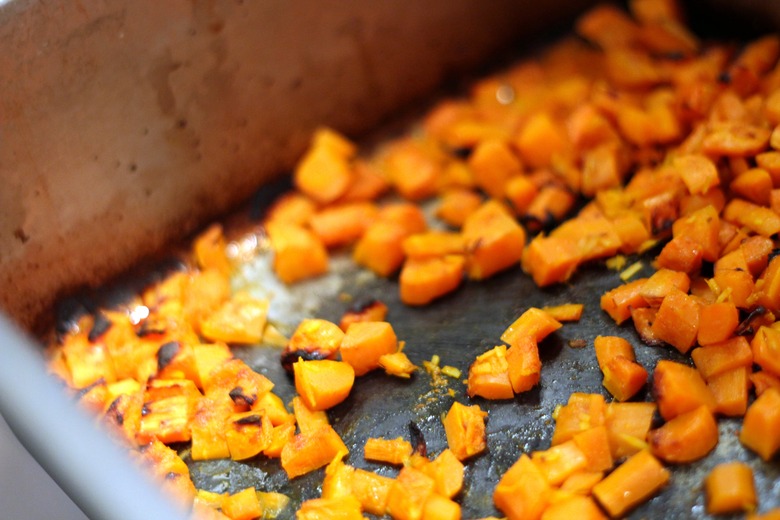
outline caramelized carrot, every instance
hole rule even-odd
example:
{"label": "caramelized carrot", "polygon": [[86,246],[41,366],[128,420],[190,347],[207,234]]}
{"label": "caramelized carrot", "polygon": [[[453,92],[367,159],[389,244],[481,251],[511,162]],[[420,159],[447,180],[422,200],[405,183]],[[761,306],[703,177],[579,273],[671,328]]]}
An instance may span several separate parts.
{"label": "caramelized carrot", "polygon": [[341,359],[353,367],[357,377],[379,367],[379,359],[384,355],[396,352],[398,345],[397,337],[390,323],[382,321],[353,322],[347,329],[340,346]]}
{"label": "caramelized carrot", "polygon": [[524,229],[514,219],[505,207],[497,201],[487,201],[466,219],[462,229],[467,255],[467,275],[473,279],[485,279],[520,262],[525,246],[526,236]]}
{"label": "caramelized carrot", "polygon": [[764,460],[770,460],[780,448],[780,390],[773,388],[769,388],[762,393],[749,407],[745,415],[739,438],[742,444],[758,454]]}
{"label": "caramelized carrot", "polygon": [[713,468],[705,479],[706,507],[708,513],[714,515],[741,512],[753,512],[757,505],[757,499],[752,471],[749,466],[741,462],[732,462],[728,463],[722,463]]}
{"label": "caramelized carrot", "polygon": [[292,224],[269,222],[266,227],[274,254],[273,266],[276,273],[284,283],[293,283],[308,278],[320,275],[326,272],[328,268],[328,256],[324,244],[310,231],[302,227]]}
{"label": "caramelized carrot", "polygon": [[552,489],[540,470],[526,454],[522,454],[518,460],[504,473],[494,491],[493,499],[497,508],[504,513],[509,520],[515,520],[536,519],[540,518],[549,503]]}
{"label": "caramelized carrot", "polygon": [[531,307],[524,312],[511,324],[507,328],[502,334],[500,339],[511,346],[515,344],[523,337],[529,337],[533,339],[538,343],[550,334],[562,327],[561,323],[541,309]]}
{"label": "caramelized carrot", "polygon": [[331,426],[327,425],[305,434],[301,433],[294,436],[290,441],[285,444],[281,451],[281,464],[290,479],[313,471],[328,464],[336,457],[349,452],[340,437]]}
{"label": "caramelized carrot", "polygon": [[718,432],[717,425],[711,410],[706,406],[701,406],[693,410],[679,414],[660,427],[649,432],[648,439],[651,450],[655,456],[671,463],[686,463],[698,460],[707,455],[716,445],[718,441]]}
{"label": "caramelized carrot", "polygon": [[656,398],[660,415],[667,421],[683,413],[691,411],[703,405],[711,411],[716,407],[714,397],[701,376],[697,370],[682,364],[667,360],[660,360],[656,366],[653,378],[653,388]]}
{"label": "caramelized carrot", "polygon": [[653,495],[668,482],[670,474],[647,450],[642,450],[632,456],[601,481],[594,486],[592,494],[613,519],[621,517],[637,505]]}
{"label": "caramelized carrot", "polygon": [[656,403],[642,402],[628,402],[624,403],[614,402],[607,405],[605,425],[608,433],[611,455],[615,460],[632,455],[639,451],[648,447],[646,440],[657,408]]}
{"label": "caramelized carrot", "polygon": [[409,442],[399,437],[395,439],[371,438],[367,439],[364,448],[364,457],[368,460],[382,462],[395,465],[401,465],[408,461],[412,454],[413,448]]}
{"label": "caramelized carrot", "polygon": [[448,255],[440,258],[408,259],[403,266],[399,278],[400,295],[401,301],[408,305],[424,305],[453,291],[461,284],[466,266],[466,259],[461,255]]}
{"label": "caramelized carrot", "polygon": [[313,410],[325,410],[332,407],[346,399],[352,388],[355,376],[355,371],[348,363],[330,360],[320,360],[306,361],[301,359],[293,364],[295,379],[295,387],[307,407]]}
{"label": "caramelized carrot", "polygon": [[472,397],[478,395],[487,399],[511,399],[514,395],[513,386],[510,378],[509,365],[506,346],[501,345],[494,348],[478,356],[470,367],[467,385],[467,394]]}
{"label": "caramelized carrot", "polygon": [[443,420],[447,441],[449,448],[458,459],[462,461],[478,454],[485,450],[486,446],[484,418],[488,415],[482,411],[478,405],[466,406],[455,401]]}

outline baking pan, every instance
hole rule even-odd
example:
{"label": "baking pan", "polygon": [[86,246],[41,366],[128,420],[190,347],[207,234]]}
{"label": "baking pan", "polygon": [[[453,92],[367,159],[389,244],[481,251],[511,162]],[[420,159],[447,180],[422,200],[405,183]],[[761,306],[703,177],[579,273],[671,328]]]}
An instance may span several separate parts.
{"label": "baking pan", "polygon": [[[80,285],[97,283],[238,203],[244,195],[286,168],[301,151],[309,131],[318,124],[332,124],[355,135],[432,89],[452,70],[463,70],[518,41],[516,28],[540,29],[579,11],[587,2],[561,2],[533,8],[522,2],[499,2],[478,16],[469,2],[437,2],[411,18],[400,18],[396,3],[295,3],[293,14],[280,2],[267,2],[248,15],[241,2],[83,3],[76,6],[17,0],[0,6],[0,43],[7,51],[2,59],[3,84],[0,162],[2,229],[0,260],[3,307],[16,323],[30,330],[49,316],[55,297]],[[520,452],[548,447],[553,426],[552,409],[567,400],[572,390],[602,393],[599,372],[587,350],[571,348],[568,342],[610,332],[640,343],[631,328],[618,328],[598,310],[597,296],[618,283],[617,274],[595,265],[582,270],[566,285],[542,291],[517,270],[462,287],[458,292],[421,310],[400,305],[394,281],[374,278],[345,265],[329,276],[291,288],[276,321],[291,327],[303,316],[313,314],[335,320],[348,305],[343,299],[379,298],[390,306],[389,318],[415,363],[439,355],[444,363],[463,367],[494,343],[505,327],[527,307],[570,302],[585,303],[587,311],[579,323],[569,324],[540,345],[543,367],[541,386],[508,402],[475,401],[488,411],[488,452],[467,464],[464,518],[493,515],[492,486]],[[34,346],[4,319],[0,323],[5,360],[0,376],[0,410],[19,438],[86,513],[95,518],[175,518],[178,513],[144,481],[46,376]],[[350,449],[350,464],[390,472],[362,460],[362,443],[370,436],[406,436],[411,422],[420,428],[432,453],[445,447],[441,417],[453,400],[422,371],[407,383],[373,373],[359,380],[351,398],[331,411],[331,420]],[[779,506],[777,464],[763,464],[736,441],[737,422],[720,420],[721,440],[715,452],[701,462],[674,469],[671,486],[633,513],[632,517],[704,518],[701,477],[719,461],[740,459],[755,468],[762,509]],[[420,48],[433,68],[404,92],[385,86],[399,77],[332,66],[354,61],[359,50],[389,51],[373,41],[374,32],[407,26],[414,19],[416,29],[458,21],[448,40],[432,37]],[[249,484],[291,494],[294,504],[317,495],[322,471],[288,482],[275,461],[190,463],[196,485],[217,491],[235,491]],[[780,25],[780,9],[770,1],[732,2],[690,2],[693,25],[749,35]],[[267,54],[257,52],[255,37],[280,37],[288,27],[315,35],[322,24],[329,27],[334,59],[329,68],[295,69],[283,84],[260,73],[287,61],[324,59],[296,39],[268,40]],[[238,349],[237,354],[276,382],[279,395],[289,400],[294,388],[278,363],[278,350],[263,347]],[[362,75],[376,82],[367,99],[362,88],[326,102],[318,89],[337,88]],[[493,27],[494,39],[476,40],[477,52],[453,35],[473,26]],[[269,283],[262,257],[238,274],[254,289]],[[424,63],[403,64],[399,56],[420,59],[409,47],[388,62],[400,72],[428,71]],[[652,347],[637,348],[638,361],[646,367],[675,353]],[[45,416],[27,406],[31,384],[46,407]],[[262,214],[264,202],[242,211],[255,216]],[[463,383],[452,380],[448,387],[463,396]],[[256,64],[229,72],[239,62]],[[302,113],[308,99],[313,108]]]}

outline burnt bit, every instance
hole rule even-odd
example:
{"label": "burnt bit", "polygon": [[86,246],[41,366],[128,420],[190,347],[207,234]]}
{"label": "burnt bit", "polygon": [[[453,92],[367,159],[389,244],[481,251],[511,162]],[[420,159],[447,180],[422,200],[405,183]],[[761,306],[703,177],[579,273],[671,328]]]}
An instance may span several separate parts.
{"label": "burnt bit", "polygon": [[252,414],[254,415],[249,415],[241,418],[235,421],[234,420],[234,424],[241,425],[255,425],[262,426],[262,417],[258,414]]}
{"label": "burnt bit", "polygon": [[141,416],[144,417],[152,413],[152,411],[150,407],[150,403],[144,403],[142,406],[141,412]]}
{"label": "burnt bit", "polygon": [[427,458],[427,445],[423,434],[420,428],[414,421],[410,421],[408,427],[409,428],[410,440],[414,450],[414,453],[422,456]]}
{"label": "burnt bit", "polygon": [[156,335],[163,335],[167,329],[167,324],[166,319],[158,316],[151,316],[142,321],[139,325],[136,331],[136,335],[140,338]]}
{"label": "burnt bit", "polygon": [[730,84],[732,80],[731,75],[728,71],[723,71],[718,75],[717,80],[720,83],[724,85],[728,85]]}
{"label": "burnt bit", "polygon": [[16,238],[23,244],[27,243],[29,241],[30,237],[24,230],[23,228],[19,227],[14,230],[14,237]]}
{"label": "burnt bit", "polygon": [[291,373],[293,372],[293,364],[300,359],[307,361],[321,360],[328,359],[332,354],[331,352],[327,352],[320,350],[313,346],[311,351],[303,349],[291,351],[292,350],[285,350],[281,355],[281,362],[282,366],[286,372]]}
{"label": "burnt bit", "polygon": [[573,339],[568,342],[569,347],[579,349],[579,348],[583,348],[587,346],[587,342],[585,339],[577,338],[578,339]]}
{"label": "burnt bit", "polygon": [[349,326],[354,322],[367,321],[384,321],[387,315],[388,309],[387,305],[376,299],[370,298],[356,300],[342,316],[339,325],[342,330],[346,331]]}
{"label": "burnt bit", "polygon": [[779,255],[780,255],[780,248],[775,248],[771,250],[768,256],[768,261],[770,261],[772,260]]}
{"label": "burnt bit", "polygon": [[243,388],[238,386],[230,390],[229,395],[231,399],[235,404],[240,406],[245,405],[250,407],[256,402],[256,397],[251,395],[246,394]]}
{"label": "burnt bit", "polygon": [[78,390],[74,395],[75,400],[80,400],[95,388],[101,386],[105,385],[106,383],[105,379],[101,377],[100,379],[89,385],[85,387]]}
{"label": "burnt bit", "polygon": [[109,419],[113,419],[116,424],[120,426],[124,424],[125,417],[123,412],[119,410],[118,406],[121,399],[117,398],[110,404],[105,414]]}
{"label": "burnt bit", "polygon": [[766,313],[766,309],[762,306],[758,306],[750,311],[744,319],[739,324],[734,334],[738,336],[748,336],[754,334],[753,321],[761,317]]}
{"label": "burnt bit", "polygon": [[465,146],[458,147],[450,148],[449,153],[454,157],[461,160],[466,160],[470,157],[473,152],[473,148]]}
{"label": "burnt bit", "polygon": [[179,342],[175,341],[171,341],[162,345],[157,351],[158,371],[161,371],[169,365],[181,350],[181,346]]}
{"label": "burnt bit", "polygon": [[104,313],[98,312],[95,316],[93,325],[88,335],[88,339],[90,343],[94,343],[97,341],[112,327],[113,323]]}

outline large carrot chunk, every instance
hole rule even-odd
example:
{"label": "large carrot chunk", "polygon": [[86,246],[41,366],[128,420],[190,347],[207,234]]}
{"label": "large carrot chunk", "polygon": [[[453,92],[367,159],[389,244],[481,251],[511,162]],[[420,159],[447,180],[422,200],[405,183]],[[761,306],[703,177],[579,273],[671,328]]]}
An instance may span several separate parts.
{"label": "large carrot chunk", "polygon": [[670,477],[669,473],[649,451],[643,450],[635,454],[611,473],[604,479],[593,487],[593,494],[596,499],[612,518],[622,517],[626,513],[652,496],[667,483]]}
{"label": "large carrot chunk", "polygon": [[552,489],[539,468],[526,454],[522,454],[518,460],[506,472],[500,480],[494,492],[493,499],[497,508],[503,512],[509,520],[531,520],[540,519],[551,498]]}
{"label": "large carrot chunk", "polygon": [[485,279],[520,262],[525,246],[526,234],[523,228],[502,204],[494,200],[486,202],[466,219],[462,231],[464,237],[467,254],[467,272],[469,277],[473,279]]}
{"label": "large carrot chunk", "polygon": [[669,420],[681,414],[695,409],[704,404],[711,412],[715,407],[715,401],[711,391],[698,371],[694,368],[675,362],[667,360],[660,360],[656,366],[653,378],[653,387],[658,405],[659,412],[664,419]]}
{"label": "large carrot chunk", "polygon": [[293,364],[296,389],[307,407],[312,410],[325,410],[332,407],[346,399],[352,388],[355,376],[355,372],[351,365],[342,361],[326,360],[318,360],[306,361],[301,359]]}
{"label": "large carrot chunk", "polygon": [[742,443],[755,452],[765,460],[769,461],[780,448],[780,390],[773,388],[765,390],[750,406],[744,418],[743,425],[739,438]]}

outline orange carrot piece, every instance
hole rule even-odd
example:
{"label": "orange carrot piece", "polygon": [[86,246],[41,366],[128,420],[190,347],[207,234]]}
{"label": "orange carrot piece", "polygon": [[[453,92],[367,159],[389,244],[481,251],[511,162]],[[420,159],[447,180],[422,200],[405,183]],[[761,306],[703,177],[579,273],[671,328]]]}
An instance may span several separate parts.
{"label": "orange carrot piece", "polygon": [[609,433],[606,427],[602,425],[591,428],[575,434],[572,439],[577,445],[585,456],[587,460],[586,469],[591,472],[599,472],[608,471],[612,469],[614,462],[611,452],[609,437]]}
{"label": "orange carrot piece", "polygon": [[350,162],[356,151],[355,145],[336,132],[322,127],[315,132],[310,148],[299,162],[293,174],[293,180],[296,187],[307,196],[320,203],[326,204],[335,200],[345,193],[352,181],[352,172]]}
{"label": "orange carrot piece", "polygon": [[504,194],[508,180],[512,177],[520,174],[522,167],[519,159],[505,142],[498,140],[488,140],[479,143],[468,159],[468,164],[472,171],[475,184],[489,196],[493,198],[501,198]]}
{"label": "orange carrot piece", "polygon": [[553,158],[566,152],[569,145],[566,133],[550,115],[544,112],[539,112],[527,121],[516,138],[514,143],[520,153],[521,158],[532,168],[542,168],[550,165]]}
{"label": "orange carrot piece", "polygon": [[631,316],[631,310],[644,307],[648,307],[648,304],[641,295],[642,287],[647,279],[643,278],[619,286],[603,294],[600,300],[601,308],[610,315],[617,324],[620,324]]}
{"label": "orange carrot piece", "polygon": [[448,255],[463,254],[465,250],[463,237],[460,233],[439,231],[429,231],[424,233],[414,234],[406,238],[402,243],[404,254],[409,258],[417,259],[435,257],[440,257]]}
{"label": "orange carrot piece", "polygon": [[659,339],[672,345],[684,354],[694,345],[699,327],[699,318],[700,304],[693,298],[681,291],[672,289],[662,301],[652,326],[653,334]]}
{"label": "orange carrot piece", "polygon": [[531,275],[536,285],[540,287],[545,287],[553,284],[567,281],[574,273],[576,269],[582,262],[582,256],[580,250],[575,241],[565,237],[545,237],[540,234],[535,237],[528,245],[522,257],[523,270]]}
{"label": "orange carrot piece", "polygon": [[385,177],[374,165],[362,160],[358,159],[354,161],[352,172],[353,173],[351,182],[347,189],[339,198],[336,203],[349,203],[373,201],[386,192],[389,187],[388,181]]}
{"label": "orange carrot piece", "polygon": [[309,409],[317,411],[329,409],[347,398],[354,384],[355,372],[351,365],[342,361],[326,360],[317,360],[307,361],[300,359],[293,364],[296,389],[303,401]]}
{"label": "orange carrot piece", "polygon": [[559,322],[564,322],[579,321],[582,315],[584,308],[584,304],[570,303],[545,307],[542,310]]}
{"label": "orange carrot piece", "polygon": [[651,426],[656,409],[655,403],[643,402],[614,402],[607,405],[605,426],[608,432],[611,453],[614,460],[632,455],[641,450],[647,448],[646,438]]}
{"label": "orange carrot piece", "polygon": [[351,489],[352,493],[359,501],[366,512],[379,516],[385,515],[387,508],[387,504],[388,496],[394,480],[388,477],[357,468],[352,475]]}
{"label": "orange carrot piece", "polygon": [[352,323],[347,329],[340,346],[341,359],[352,366],[357,377],[379,367],[379,359],[384,355],[396,352],[398,345],[397,337],[390,323],[382,321],[366,321]]}
{"label": "orange carrot piece", "polygon": [[270,446],[272,435],[273,426],[267,416],[263,413],[250,411],[232,415],[226,424],[225,438],[230,452],[230,458],[234,460],[244,460],[255,456]]}
{"label": "orange carrot piece", "polygon": [[399,437],[395,439],[373,438],[367,439],[364,448],[364,457],[368,460],[382,462],[395,465],[401,465],[408,461],[413,452],[413,448],[409,442]]}
{"label": "orange carrot piece", "polygon": [[493,498],[496,507],[503,512],[508,520],[540,519],[549,502],[552,493],[552,489],[540,470],[526,454],[522,454],[518,460],[504,473],[494,491]]}
{"label": "orange carrot piece", "polygon": [[234,520],[250,520],[262,516],[263,512],[255,489],[251,487],[239,492],[228,496],[222,500],[221,509],[228,517]]}
{"label": "orange carrot piece", "polygon": [[752,469],[743,462],[729,462],[719,464],[711,470],[705,479],[706,508],[708,513],[712,515],[746,512],[754,512],[758,504]]}
{"label": "orange carrot piece", "polygon": [[436,492],[444,497],[451,498],[455,497],[462,489],[464,476],[464,465],[454,454],[450,449],[444,449],[434,460],[422,467],[422,471],[434,479]]}
{"label": "orange carrot piece", "polygon": [[485,429],[485,418],[488,414],[482,411],[478,405],[466,406],[455,401],[443,420],[446,436],[449,448],[458,459],[462,461],[478,454],[485,450],[486,446]]}
{"label": "orange carrot piece", "polygon": [[461,516],[461,506],[452,500],[435,493],[432,493],[427,499],[423,507],[423,512],[422,517],[428,520],[460,520]]}
{"label": "orange carrot piece", "polygon": [[683,413],[691,411],[703,405],[711,411],[716,407],[714,397],[698,371],[694,368],[669,360],[660,360],[656,366],[653,377],[653,387],[660,415],[667,421]]}
{"label": "orange carrot piece", "polygon": [[531,336],[523,336],[518,338],[515,342],[506,352],[506,360],[508,364],[508,373],[513,392],[517,394],[524,392],[531,389],[539,383],[541,370],[541,362],[539,356],[538,347],[536,342]]}
{"label": "orange carrot piece", "polygon": [[299,433],[283,446],[281,453],[281,464],[290,479],[313,471],[328,464],[337,456],[349,453],[347,449],[337,432],[331,426],[325,425],[310,433]]}
{"label": "orange carrot piece", "polygon": [[397,192],[406,199],[416,201],[427,198],[435,194],[438,182],[442,174],[442,167],[439,158],[435,157],[431,150],[426,149],[425,145],[411,140],[404,140],[398,142],[391,147],[384,159],[384,169],[388,179]]}
{"label": "orange carrot piece", "polygon": [[387,315],[388,309],[387,305],[376,299],[363,302],[356,306],[349,309],[343,314],[339,323],[339,327],[345,332],[352,323],[356,322],[371,321],[378,322],[385,321]]}
{"label": "orange carrot piece", "polygon": [[355,202],[328,206],[311,216],[308,223],[312,230],[319,238],[326,247],[342,246],[351,243],[360,238],[378,214],[378,209],[374,203],[368,202]]}
{"label": "orange carrot piece", "polygon": [[528,175],[517,175],[510,178],[506,183],[504,196],[510,203],[516,214],[520,215],[525,214],[538,194],[538,188]]}
{"label": "orange carrot piece", "polygon": [[626,339],[616,336],[597,336],[594,341],[594,346],[597,362],[601,368],[612,358],[620,356],[625,358],[631,361],[635,360],[634,350],[632,346]]}
{"label": "orange carrot piece", "polygon": [[296,513],[296,520],[320,520],[328,518],[344,520],[361,520],[364,518],[361,511],[361,504],[355,497],[349,496],[336,498],[322,498],[306,500],[301,504],[300,508]]}
{"label": "orange carrot piece", "polygon": [[531,456],[532,462],[538,467],[546,481],[554,486],[559,484],[572,474],[587,467],[588,459],[579,446],[573,439],[565,442],[555,445],[546,450],[533,452]]}
{"label": "orange carrot piece", "polygon": [[451,226],[458,228],[462,227],[468,217],[478,209],[482,203],[482,197],[474,191],[464,188],[453,188],[446,191],[441,195],[439,204],[436,210],[436,216]]}
{"label": "orange carrot piece", "polygon": [[729,188],[738,195],[756,204],[764,206],[768,206],[770,202],[770,194],[773,187],[772,179],[770,175],[766,170],[759,168],[753,168],[741,173],[731,181]]}
{"label": "orange carrot piece", "polygon": [[694,349],[690,354],[697,368],[704,378],[706,380],[727,371],[740,367],[747,367],[752,365],[753,361],[753,356],[750,345],[745,337],[737,336],[726,341]]}
{"label": "orange carrot piece", "polygon": [[751,342],[751,347],[753,355],[753,361],[763,369],[777,377],[780,377],[780,330],[771,327],[761,326]]}
{"label": "orange carrot piece", "polygon": [[751,381],[749,375],[750,367],[742,366],[721,373],[708,379],[707,384],[711,391],[715,399],[716,406],[714,411],[719,414],[730,416],[743,416],[747,409],[750,385]]}
{"label": "orange carrot piece", "polygon": [[556,445],[567,441],[573,438],[575,434],[605,424],[606,405],[603,396],[596,394],[588,394],[575,392],[571,394],[567,404],[556,410],[555,419],[556,423],[551,444]]}
{"label": "orange carrot piece", "polygon": [[711,262],[716,260],[718,256],[720,248],[719,243],[719,234],[721,226],[721,221],[717,211],[712,205],[708,205],[686,216],[680,218],[675,221],[672,227],[673,237],[680,237],[685,236],[697,242],[701,247],[703,259]]}
{"label": "orange carrot piece", "polygon": [[420,259],[408,259],[403,266],[399,278],[400,296],[402,302],[408,305],[424,305],[457,289],[461,284],[466,267],[466,259],[461,255],[448,255],[441,258],[437,257]]}
{"label": "orange carrot piece", "polygon": [[636,395],[647,382],[648,374],[647,370],[637,363],[621,356],[617,356],[607,361],[602,368],[604,376],[602,383],[607,390],[619,401],[625,401]]}
{"label": "orange carrot piece", "polygon": [[701,308],[700,319],[700,323],[697,340],[700,345],[705,346],[725,341],[730,338],[739,324],[739,315],[738,310],[734,303],[726,301],[727,302],[717,302],[706,305]]}
{"label": "orange carrot piece", "polygon": [[400,268],[404,259],[402,244],[404,239],[408,236],[407,230],[401,225],[394,222],[376,221],[367,229],[355,246],[353,253],[353,259],[356,263],[369,269],[381,276],[389,276]]}
{"label": "orange carrot piece", "polygon": [[685,273],[692,273],[697,272],[701,268],[703,255],[701,245],[696,241],[687,236],[684,235],[675,237],[666,244],[656,259],[656,263],[659,268],[668,269]]}
{"label": "orange carrot piece", "polygon": [[780,232],[780,216],[775,213],[769,208],[760,206],[740,199],[732,199],[726,206],[723,211],[723,218],[738,225],[743,226],[760,235],[765,237],[769,237]]}
{"label": "orange carrot piece", "polygon": [[555,501],[547,507],[541,517],[541,520],[568,520],[575,518],[582,520],[602,520],[608,518],[606,516],[592,498],[586,496],[574,495],[558,501]]}
{"label": "orange carrot piece", "polygon": [[660,427],[649,432],[648,439],[651,450],[655,456],[671,463],[688,463],[703,458],[715,447],[718,441],[718,433],[717,424],[711,410],[706,406],[701,406],[693,410],[677,415]]}
{"label": "orange carrot piece", "polygon": [[322,427],[330,424],[327,415],[324,411],[318,411],[310,409],[300,397],[298,396],[293,398],[292,404],[294,413],[295,423],[302,434],[307,434],[312,433]]}
{"label": "orange carrot piece", "polygon": [[462,229],[467,255],[467,272],[469,277],[473,279],[482,279],[487,278],[520,262],[525,247],[526,237],[525,230],[515,220],[505,207],[494,199],[486,202],[466,219]]}
{"label": "orange carrot piece", "polygon": [[550,334],[562,327],[562,324],[549,314],[539,308],[531,307],[524,312],[511,324],[507,328],[502,334],[500,339],[511,346],[515,344],[523,337],[529,337],[539,343]]}
{"label": "orange carrot piece", "polygon": [[702,154],[681,155],[674,159],[672,163],[673,167],[680,172],[680,176],[691,194],[700,194],[705,193],[714,187],[719,185],[720,180],[717,168],[713,161],[708,157]]}
{"label": "orange carrot piece", "polygon": [[770,388],[776,388],[780,390],[780,377],[762,370],[749,374],[749,378],[755,390],[756,396],[760,396],[765,391]]}
{"label": "orange carrot piece", "polygon": [[573,473],[559,487],[560,491],[568,493],[583,495],[590,495],[594,485],[604,478],[604,472],[598,471],[590,471],[586,470]]}
{"label": "orange carrot piece", "polygon": [[622,517],[629,511],[651,497],[668,482],[670,474],[649,451],[643,450],[632,456],[601,481],[594,486],[593,495],[599,503],[608,513],[613,518]]}
{"label": "orange carrot piece", "polygon": [[273,268],[279,278],[286,283],[292,283],[323,274],[328,270],[328,256],[324,244],[310,231],[302,227],[291,224],[274,223],[266,223],[266,230],[270,238],[272,248],[274,252]]}
{"label": "orange carrot piece", "polygon": [[394,518],[400,520],[420,520],[423,516],[424,507],[427,500],[434,492],[435,483],[433,479],[421,471],[409,466],[402,468],[390,489],[387,502],[387,512]]}
{"label": "orange carrot piece", "polygon": [[650,276],[642,286],[640,294],[651,307],[658,307],[666,296],[675,289],[687,294],[690,287],[690,278],[686,273],[664,269],[660,269]]}
{"label": "orange carrot piece", "polygon": [[381,356],[379,360],[380,367],[384,369],[387,374],[403,378],[410,378],[412,373],[417,370],[418,367],[411,362],[404,352],[399,351],[394,353]]}
{"label": "orange carrot piece", "polygon": [[513,388],[510,378],[506,346],[500,345],[478,356],[470,367],[467,384],[467,392],[470,397],[478,395],[487,399],[511,399],[514,395]]}
{"label": "orange carrot piece", "polygon": [[780,448],[780,390],[775,388],[769,388],[762,393],[749,407],[745,415],[739,437],[741,443],[759,455],[764,461],[769,461],[777,452]]}
{"label": "orange carrot piece", "polygon": [[344,332],[335,324],[327,320],[316,318],[308,318],[301,321],[287,343],[282,354],[282,363],[288,371],[292,370],[292,363],[299,358],[310,359],[335,359],[344,336]]}

